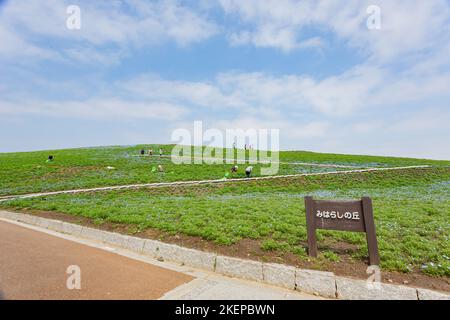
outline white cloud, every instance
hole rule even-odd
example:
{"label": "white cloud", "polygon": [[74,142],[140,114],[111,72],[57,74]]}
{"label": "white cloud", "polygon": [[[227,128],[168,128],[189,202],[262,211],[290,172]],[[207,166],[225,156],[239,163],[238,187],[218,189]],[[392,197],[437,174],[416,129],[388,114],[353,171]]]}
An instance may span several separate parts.
{"label": "white cloud", "polygon": [[36,46],[24,40],[16,33],[12,31],[8,28],[0,24],[0,56],[12,58],[16,58],[18,54],[23,56],[43,58],[45,59],[56,58],[59,56],[50,50]]}
{"label": "white cloud", "polygon": [[[166,128],[189,124],[198,119],[205,121],[208,126],[221,129],[232,128],[280,128],[282,148],[338,152],[414,156],[440,158],[449,158],[450,156],[443,145],[450,133],[447,124],[450,116],[447,104],[450,99],[450,93],[444,89],[450,85],[450,74],[445,72],[434,74],[413,72],[417,77],[410,77],[409,71],[397,74],[384,69],[362,65],[341,74],[320,80],[310,77],[293,75],[275,76],[263,73],[230,72],[219,74],[212,80],[195,82],[166,80],[154,75],[141,75],[131,79],[107,84],[101,81],[85,83],[91,88],[90,97],[80,100],[69,99],[48,101],[36,98],[31,93],[22,99],[12,95],[8,101],[8,94],[0,103],[2,118],[27,114],[54,117],[121,121],[144,119],[159,120]],[[428,107],[434,99],[439,107]],[[44,83],[45,87],[52,86],[48,79]],[[155,136],[158,141],[165,137]],[[66,85],[58,84],[55,89]]]}
{"label": "white cloud", "polygon": [[271,26],[263,26],[257,34],[246,31],[236,33],[232,33],[229,37],[231,44],[235,46],[250,43],[258,47],[263,47],[268,48],[272,47],[279,48],[285,52],[289,52],[295,49],[316,48],[320,48],[324,46],[323,40],[318,37],[311,38],[298,42],[296,34],[291,28],[278,28]]}
{"label": "white cloud", "polygon": [[366,65],[361,65],[339,75],[317,80],[311,77],[291,75],[277,77],[262,73],[246,73],[230,72],[217,75],[213,82],[192,82],[166,81],[153,76],[142,76],[134,80],[117,85],[137,95],[147,93],[146,98],[152,96],[161,101],[169,101],[191,106],[190,110],[199,109],[215,110],[212,115],[201,111],[201,119],[206,121],[210,127],[223,129],[230,128],[280,128],[283,148],[300,148],[326,152],[331,150],[335,152],[424,157],[449,159],[450,155],[442,145],[450,133],[446,124],[450,115],[447,107],[437,108],[428,106],[429,101],[436,100],[443,106],[450,100],[450,94],[447,89],[450,85],[450,72],[443,70],[438,73],[433,73],[414,71],[415,77],[411,77],[409,70],[398,73],[382,68]]}
{"label": "white cloud", "polygon": [[173,81],[168,81],[152,75],[142,75],[132,79],[116,83],[117,89],[123,93],[135,95],[158,101],[166,101],[171,103],[184,104],[198,109],[199,107],[218,111],[223,110],[251,114],[268,112],[286,115],[312,113],[325,116],[349,116],[355,113],[376,108],[390,108],[437,97],[450,95],[446,90],[450,85],[450,70],[432,74],[416,72],[415,77],[411,77],[409,71],[397,72],[367,64],[355,67],[337,76],[332,76],[319,80],[309,76],[285,75],[276,77],[265,73],[253,73],[231,72],[218,74],[212,81],[203,82]]}
{"label": "white cloud", "polygon": [[422,110],[388,114],[383,113],[379,114],[375,112],[368,116],[353,119],[344,125],[340,122],[336,123],[331,129],[334,134],[318,141],[316,147],[321,151],[327,151],[328,147],[336,152],[362,154],[440,159],[450,160],[450,150],[447,146],[450,133],[448,125],[450,118],[450,109],[445,106],[439,107],[427,104]]}
{"label": "white cloud", "polygon": [[186,109],[180,106],[170,104],[161,102],[129,101],[125,101],[121,99],[105,98],[95,98],[82,101],[15,101],[11,102],[7,101],[0,101],[0,114],[7,115],[13,115],[17,114],[26,115],[37,115],[54,117],[73,118],[79,118],[103,120],[118,119],[151,119],[171,121],[176,120],[186,114]]}
{"label": "white cloud", "polygon": [[[338,0],[269,0],[265,1],[253,0],[242,1],[238,0],[219,0],[221,6],[226,14],[237,17],[241,23],[229,36],[233,44],[251,43],[256,46],[278,48],[284,51],[290,51],[300,47],[305,40],[308,28],[325,31],[330,31],[353,47],[370,56],[377,61],[387,61],[405,54],[416,53],[444,43],[448,43],[450,36],[449,28],[450,14],[450,6],[446,0],[401,0],[397,1],[385,0],[380,0],[375,3],[368,0],[349,0],[344,3]],[[365,24],[369,16],[366,11],[369,5],[377,4],[381,9],[381,30],[369,30]]]}
{"label": "white cloud", "polygon": [[[225,71],[197,81],[164,79],[154,74],[131,74],[124,80],[119,69],[113,81],[102,80],[103,74],[97,69],[99,65],[114,66],[144,47],[170,42],[182,47],[208,39],[224,29],[208,18],[206,12],[185,6],[181,2],[166,0],[147,2],[132,0],[81,3],[82,29],[77,31],[67,30],[65,22],[67,1],[18,1],[4,2],[0,12],[0,56],[22,64],[41,58],[62,61],[74,60],[92,68],[94,73],[64,81],[54,81],[44,71],[42,76],[35,75],[37,68],[13,68],[9,65],[0,85],[0,114],[4,116],[37,115],[84,119],[117,120],[156,119],[168,127],[174,123],[201,118],[218,127],[280,128],[284,133],[284,146],[324,151],[389,154],[420,155],[419,147],[435,157],[450,157],[441,146],[448,133],[448,110],[450,79],[450,12],[446,0],[420,0],[378,1],[382,15],[381,31],[367,30],[366,24],[368,0],[350,0],[345,4],[336,0],[266,0],[221,0],[220,4],[228,18],[234,18],[225,31],[232,45],[238,46],[251,44],[257,47],[276,48],[285,52],[306,48],[333,49],[328,40],[351,47],[360,52],[365,60],[337,74],[313,75],[291,73],[276,75],[264,72]],[[422,113],[402,114],[410,109],[421,109]],[[7,79],[9,74],[15,76],[15,84]],[[429,115],[428,111],[443,108]],[[202,8],[211,6],[203,3]]]}
{"label": "white cloud", "polygon": [[[98,2],[83,2],[79,4],[81,15],[81,30],[69,30],[66,26],[66,20],[69,16],[66,12],[67,6],[73,4],[67,0],[61,1],[57,0],[41,1],[34,0],[28,1],[7,1],[0,10],[0,35],[2,39],[2,48],[0,54],[8,52],[12,55],[35,54],[37,50],[48,53],[40,56],[47,58],[51,58],[48,52],[63,54],[68,54],[67,58],[79,58],[81,53],[80,48],[87,47],[92,54],[95,49],[100,51],[107,46],[115,46],[119,48],[138,48],[150,45],[155,45],[170,41],[182,46],[202,41],[212,36],[218,32],[216,24],[201,14],[174,1],[166,0],[147,2],[130,0]],[[45,47],[44,42],[49,39],[58,40],[58,45],[51,49]],[[112,64],[117,57],[111,56]],[[9,41],[3,45],[3,38]],[[106,56],[101,57],[103,63]],[[97,52],[96,57],[103,53]],[[84,58],[78,59],[83,62]]]}
{"label": "white cloud", "polygon": [[110,50],[112,51],[104,50],[101,51],[91,47],[81,47],[77,48],[71,48],[63,50],[66,57],[71,60],[87,65],[103,65],[110,66],[119,64],[122,57],[126,56],[126,52],[119,50]]}

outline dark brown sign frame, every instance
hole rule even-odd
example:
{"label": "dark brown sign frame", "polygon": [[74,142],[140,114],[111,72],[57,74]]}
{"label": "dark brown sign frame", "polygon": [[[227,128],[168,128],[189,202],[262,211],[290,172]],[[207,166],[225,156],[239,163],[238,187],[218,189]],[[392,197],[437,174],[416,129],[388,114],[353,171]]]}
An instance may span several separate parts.
{"label": "dark brown sign frame", "polygon": [[310,256],[317,257],[317,247],[316,230],[321,229],[342,231],[361,232],[366,233],[370,265],[379,265],[380,261],[377,242],[373,212],[372,201],[370,197],[364,197],[360,200],[352,201],[341,201],[315,200],[310,195],[305,198],[306,219],[307,223],[308,251]]}

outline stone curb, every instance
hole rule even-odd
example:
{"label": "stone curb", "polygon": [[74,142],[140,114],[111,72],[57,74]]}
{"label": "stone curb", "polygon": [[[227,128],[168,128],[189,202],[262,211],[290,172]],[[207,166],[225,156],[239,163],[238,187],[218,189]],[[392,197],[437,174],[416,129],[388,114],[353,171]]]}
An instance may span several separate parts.
{"label": "stone curb", "polygon": [[284,287],[290,289],[296,289],[296,269],[295,267],[278,264],[272,263],[263,263],[263,276],[264,282],[274,285]]}
{"label": "stone curb", "polygon": [[450,295],[443,293],[427,289],[418,288],[417,291],[418,299],[421,300],[450,300]]}
{"label": "stone curb", "polygon": [[233,277],[262,282],[324,297],[353,300],[450,300],[450,294],[443,293],[431,290],[398,285],[381,283],[379,287],[369,290],[366,281],[335,276],[334,273],[311,270],[307,270],[279,264],[261,262],[217,255],[218,254],[183,247],[158,241],[119,234],[69,223],[16,212],[0,211],[0,218],[26,223],[58,232],[105,243],[150,256],[159,260],[166,260],[190,267],[214,272]]}
{"label": "stone curb", "polygon": [[341,299],[350,300],[418,300],[417,289],[410,287],[380,283],[379,282],[378,287],[375,286],[370,290],[366,281],[351,279],[340,277],[336,277],[337,298]]}
{"label": "stone curb", "polygon": [[216,256],[216,265],[215,272],[226,275],[230,276],[249,280],[262,281],[264,280],[263,273],[263,263],[261,262],[254,261],[235,258],[223,256]]}
{"label": "stone curb", "polygon": [[296,280],[295,278],[296,290],[300,291],[329,298],[337,298],[336,285],[336,279],[335,275],[331,272],[327,272],[311,270],[296,269]]}

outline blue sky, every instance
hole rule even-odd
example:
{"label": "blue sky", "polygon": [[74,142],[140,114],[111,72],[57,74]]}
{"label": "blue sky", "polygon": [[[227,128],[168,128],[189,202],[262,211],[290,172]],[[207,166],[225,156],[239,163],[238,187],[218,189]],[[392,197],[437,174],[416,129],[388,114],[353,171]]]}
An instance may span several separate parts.
{"label": "blue sky", "polygon": [[[145,143],[168,143],[172,132],[178,128],[191,128],[194,120],[203,120],[205,128],[279,128],[281,148],[343,153],[407,156],[450,160],[450,2],[446,0],[350,1],[318,0],[294,1],[289,0],[145,1],[130,0],[110,1],[17,0],[0,2],[0,152],[101,145],[119,145]],[[81,27],[78,31],[66,27],[68,5],[77,5],[80,9]],[[372,16],[366,10],[371,4],[380,7],[381,29],[368,29],[367,20]]]}

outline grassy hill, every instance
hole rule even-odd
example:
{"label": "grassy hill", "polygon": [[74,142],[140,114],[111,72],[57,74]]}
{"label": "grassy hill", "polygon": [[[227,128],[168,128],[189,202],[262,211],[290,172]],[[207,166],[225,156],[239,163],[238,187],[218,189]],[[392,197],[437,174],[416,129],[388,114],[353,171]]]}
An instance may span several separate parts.
{"label": "grassy hill", "polygon": [[[309,195],[326,199],[355,199],[365,196],[373,197],[376,225],[383,271],[405,273],[413,276],[438,277],[444,284],[444,289],[449,290],[450,262],[450,162],[399,158],[326,154],[307,152],[280,152],[280,161],[354,165],[360,167],[384,167],[428,164],[430,168],[354,173],[342,175],[308,176],[259,181],[229,183],[225,184],[98,192],[73,195],[58,195],[11,201],[0,203],[0,207],[31,212],[38,214],[59,213],[59,218],[70,217],[76,222],[93,224],[100,228],[108,228],[147,237],[155,237],[193,247],[219,251],[227,254],[329,270],[360,270],[367,262],[367,250],[364,235],[344,232],[318,231],[320,258],[311,260],[306,253],[306,227],[303,197]],[[230,165],[175,165],[165,158],[136,156],[141,148],[158,150],[158,145],[147,146],[95,148],[0,154],[0,193],[4,195],[40,191],[159,181],[218,179],[228,172]],[[336,168],[321,168],[298,165],[282,165],[279,174],[309,172],[336,171]],[[161,163],[166,168],[166,173],[152,172],[151,168]],[[55,155],[55,160],[49,164],[45,162],[49,154]],[[106,166],[113,166],[116,170],[107,170]],[[171,146],[162,146],[169,153]],[[243,177],[242,167],[237,177]]]}
{"label": "grassy hill", "polygon": [[[13,153],[0,153],[0,196],[5,195],[84,188],[140,183],[219,179],[223,177],[230,170],[231,164],[205,165],[176,165],[172,163],[170,158],[148,157],[139,157],[139,151],[143,149],[147,150],[151,148],[156,154],[160,147],[164,149],[164,154],[169,155],[173,147],[172,145],[139,145],[130,147],[104,147]],[[400,158],[328,154],[296,151],[282,152],[278,155],[281,162],[300,162],[356,166],[361,167],[380,167],[417,165],[450,166],[450,161],[440,161]],[[338,168],[332,168],[314,167],[301,165],[281,164],[278,175],[345,170]],[[254,165],[254,176],[260,175],[260,167],[268,164]],[[160,164],[164,167],[165,173],[151,172]],[[244,165],[240,165],[240,170],[234,177],[244,177]],[[48,155],[54,155],[54,161],[50,163],[46,162]],[[113,171],[106,167],[114,167]]]}

